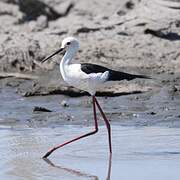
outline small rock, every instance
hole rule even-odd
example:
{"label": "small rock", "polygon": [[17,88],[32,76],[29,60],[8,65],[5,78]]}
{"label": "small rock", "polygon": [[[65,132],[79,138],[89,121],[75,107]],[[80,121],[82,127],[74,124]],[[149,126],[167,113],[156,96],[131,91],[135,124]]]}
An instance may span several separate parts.
{"label": "small rock", "polygon": [[136,95],[134,99],[136,100],[139,100],[139,97],[137,96]]}
{"label": "small rock", "polygon": [[177,92],[178,90],[176,86],[173,86],[173,92]]}
{"label": "small rock", "polygon": [[74,120],[74,116],[67,115],[66,118],[67,121],[73,121]]}
{"label": "small rock", "polygon": [[69,103],[68,105],[67,101],[63,100],[61,103],[62,106],[65,107],[69,107]]}
{"label": "small rock", "polygon": [[176,27],[180,27],[180,21],[178,19],[175,23]]}
{"label": "small rock", "polygon": [[116,34],[119,34],[117,35],[128,36],[128,33],[121,31]]}
{"label": "small rock", "polygon": [[134,7],[134,3],[132,1],[128,1],[127,3],[126,1],[125,7],[128,9],[133,9]]}
{"label": "small rock", "polygon": [[152,111],[153,112],[147,113],[151,115],[156,115],[156,113]]}
{"label": "small rock", "polygon": [[52,112],[52,111],[43,107],[39,107],[35,106],[33,110],[33,112]]}
{"label": "small rock", "polygon": [[116,13],[120,16],[122,16],[126,14],[126,12],[122,10],[120,10]]}
{"label": "small rock", "polygon": [[133,113],[133,117],[139,117],[139,114]]}
{"label": "small rock", "polygon": [[48,20],[46,16],[42,15],[38,17],[37,20],[37,24],[39,28],[39,30],[43,30],[44,28],[48,27]]}

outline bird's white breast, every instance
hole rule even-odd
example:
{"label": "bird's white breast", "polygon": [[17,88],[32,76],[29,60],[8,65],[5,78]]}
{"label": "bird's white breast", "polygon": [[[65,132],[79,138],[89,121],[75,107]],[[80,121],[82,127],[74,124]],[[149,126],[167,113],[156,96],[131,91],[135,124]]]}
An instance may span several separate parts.
{"label": "bird's white breast", "polygon": [[104,82],[106,79],[108,75],[108,72],[102,73],[94,73],[88,74],[84,73],[81,69],[81,64],[67,64],[63,66],[63,70],[61,72],[62,76],[64,80],[65,81],[70,85],[82,90],[89,92],[91,95],[95,94],[96,90],[100,83]]}
{"label": "bird's white breast", "polygon": [[86,86],[88,79],[88,75],[81,71],[81,65],[79,64],[68,64],[63,66],[63,71],[61,71],[62,76],[65,82],[66,82],[70,85],[80,89],[84,88]]}

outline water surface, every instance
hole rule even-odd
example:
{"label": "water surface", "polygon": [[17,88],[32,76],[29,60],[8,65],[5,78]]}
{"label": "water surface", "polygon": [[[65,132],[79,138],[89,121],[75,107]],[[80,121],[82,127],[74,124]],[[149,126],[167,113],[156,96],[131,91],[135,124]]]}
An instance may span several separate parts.
{"label": "water surface", "polygon": [[0,166],[1,170],[0,174],[2,179],[76,179],[105,179],[108,177],[113,180],[124,179],[161,179],[165,180],[170,178],[175,180],[180,178],[179,172],[180,164],[180,153],[179,149],[180,145],[180,134],[179,129],[174,128],[146,127],[141,128],[114,126],[112,128],[113,149],[112,162],[110,162],[109,156],[106,127],[102,126],[99,133],[93,136],[67,146],[54,152],[50,157],[50,161],[46,162],[41,158],[46,151],[52,146],[63,142],[77,135],[90,131],[91,127],[69,126],[65,125],[65,126],[54,128],[13,129],[5,127],[1,127],[0,140],[1,138],[0,151],[1,157]]}

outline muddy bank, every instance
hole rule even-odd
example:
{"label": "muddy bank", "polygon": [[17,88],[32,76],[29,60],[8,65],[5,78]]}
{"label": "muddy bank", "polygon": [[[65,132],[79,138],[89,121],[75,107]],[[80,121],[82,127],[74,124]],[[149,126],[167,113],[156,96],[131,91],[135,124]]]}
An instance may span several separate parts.
{"label": "muddy bank", "polygon": [[[17,94],[14,90],[10,89],[2,89],[0,95],[0,126],[10,126],[12,129],[18,127],[27,127],[31,128],[42,127],[48,127],[52,128],[57,127],[64,125],[75,125],[92,126],[94,123],[93,118],[91,97],[87,96],[79,97],[71,97],[64,95],[35,96],[31,97],[23,97]],[[97,97],[112,125],[133,126],[138,127],[147,126],[151,126],[176,127],[176,128],[180,127],[180,115],[179,111],[180,103],[180,91],[175,91],[166,87],[165,87],[160,90],[153,92],[152,91],[143,93],[120,96],[112,97]],[[104,123],[98,111],[98,121],[100,125],[104,125]]]}

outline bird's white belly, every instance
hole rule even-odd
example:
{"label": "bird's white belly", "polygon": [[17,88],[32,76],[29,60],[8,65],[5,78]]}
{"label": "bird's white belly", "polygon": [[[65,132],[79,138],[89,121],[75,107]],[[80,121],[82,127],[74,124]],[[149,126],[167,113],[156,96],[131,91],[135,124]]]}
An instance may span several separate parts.
{"label": "bird's white belly", "polygon": [[94,81],[91,79],[86,78],[88,79],[81,79],[73,77],[74,78],[66,79],[66,81],[67,83],[72,86],[78,89],[83,90],[88,92],[92,95],[94,95],[96,91],[97,87],[98,89],[98,84]]}
{"label": "bird's white belly", "polygon": [[82,71],[81,70],[81,65],[79,64],[73,64],[65,66],[64,66],[61,72],[62,75],[64,80],[65,81],[70,85],[81,90],[87,91],[88,92],[92,95],[95,95],[97,88],[102,84],[104,80],[101,79],[101,74],[103,73],[97,74],[87,74]]}

